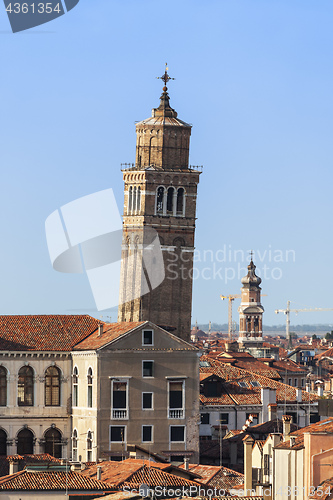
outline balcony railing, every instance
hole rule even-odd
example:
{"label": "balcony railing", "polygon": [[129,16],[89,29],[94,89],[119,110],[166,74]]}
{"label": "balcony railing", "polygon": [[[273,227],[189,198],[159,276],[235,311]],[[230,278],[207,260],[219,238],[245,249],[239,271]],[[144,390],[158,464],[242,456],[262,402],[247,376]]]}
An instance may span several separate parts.
{"label": "balcony railing", "polygon": [[126,409],[113,409],[112,412],[112,418],[115,419],[128,419],[128,410]]}
{"label": "balcony railing", "polygon": [[168,418],[171,419],[180,419],[184,418],[184,410],[182,409],[169,409],[168,414]]}

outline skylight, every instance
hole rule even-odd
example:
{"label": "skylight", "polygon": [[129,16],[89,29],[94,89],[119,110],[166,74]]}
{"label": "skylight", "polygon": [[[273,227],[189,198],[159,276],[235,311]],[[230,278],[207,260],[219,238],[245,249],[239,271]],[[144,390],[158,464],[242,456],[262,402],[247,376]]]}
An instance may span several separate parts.
{"label": "skylight", "polygon": [[209,362],[207,361],[200,361],[199,364],[200,367],[209,367],[211,366]]}
{"label": "skylight", "polygon": [[240,381],[242,382],[238,382],[238,385],[243,388],[247,388],[248,386],[246,382]]}
{"label": "skylight", "polygon": [[258,381],[250,381],[250,384],[254,387],[260,387],[260,385]]}

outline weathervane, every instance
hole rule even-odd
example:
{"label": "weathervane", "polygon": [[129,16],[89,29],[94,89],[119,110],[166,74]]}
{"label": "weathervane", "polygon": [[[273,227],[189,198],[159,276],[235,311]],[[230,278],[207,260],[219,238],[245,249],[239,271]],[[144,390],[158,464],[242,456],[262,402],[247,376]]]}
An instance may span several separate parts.
{"label": "weathervane", "polygon": [[175,80],[175,78],[170,77],[168,74],[168,67],[166,62],[165,65],[165,72],[163,76],[159,77],[156,78],[159,79],[160,79],[164,81],[165,85],[166,86],[168,82],[168,81],[173,80]]}

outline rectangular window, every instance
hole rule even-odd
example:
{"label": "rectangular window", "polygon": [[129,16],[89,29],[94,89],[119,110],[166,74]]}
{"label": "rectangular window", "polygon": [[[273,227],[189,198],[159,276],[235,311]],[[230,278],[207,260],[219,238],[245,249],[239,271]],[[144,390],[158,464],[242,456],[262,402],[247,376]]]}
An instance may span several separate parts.
{"label": "rectangular window", "polygon": [[290,385],[292,385],[292,380],[290,377],[288,380],[288,385],[292,386]]}
{"label": "rectangular window", "polygon": [[301,380],[301,387],[304,387],[305,384],[304,379],[303,377]]}
{"label": "rectangular window", "polygon": [[143,392],[142,395],[142,409],[146,410],[149,409],[153,409],[153,393],[149,393]]}
{"label": "rectangular window", "polygon": [[210,422],[210,414],[208,413],[202,413],[201,416],[201,424],[209,424]]}
{"label": "rectangular window", "polygon": [[169,381],[169,399],[168,418],[184,418],[184,381]]}
{"label": "rectangular window", "polygon": [[127,390],[127,381],[115,381],[115,379],[112,383],[112,418],[117,419],[128,419],[128,412],[127,403],[128,399]]}
{"label": "rectangular window", "polygon": [[153,429],[151,425],[143,425],[142,428],[142,441],[143,443],[148,442],[153,442],[153,438],[152,440],[153,434]]}
{"label": "rectangular window", "polygon": [[142,339],[142,345],[153,345],[153,330],[143,330],[142,334],[143,338]]}
{"label": "rectangular window", "polygon": [[154,362],[152,361],[143,361],[142,368],[142,376],[145,377],[153,377],[153,366]]}
{"label": "rectangular window", "polygon": [[298,385],[298,381],[296,377],[294,380],[294,386],[297,387]]}
{"label": "rectangular window", "polygon": [[264,454],[264,475],[269,475],[269,456],[268,454]]}
{"label": "rectangular window", "polygon": [[170,442],[185,442],[185,426],[170,426]]}
{"label": "rectangular window", "polygon": [[126,441],[126,437],[125,433],[126,429],[125,426],[110,426],[110,441],[113,442],[124,442]]}
{"label": "rectangular window", "polygon": [[220,413],[220,420],[221,424],[228,424],[229,422],[229,414],[227,413]]}

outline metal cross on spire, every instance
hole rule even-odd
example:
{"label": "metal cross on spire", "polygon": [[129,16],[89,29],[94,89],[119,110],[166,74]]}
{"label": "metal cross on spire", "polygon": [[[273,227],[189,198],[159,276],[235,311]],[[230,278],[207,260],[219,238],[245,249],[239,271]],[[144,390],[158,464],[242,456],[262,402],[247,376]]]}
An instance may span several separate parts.
{"label": "metal cross on spire", "polygon": [[166,62],[165,65],[165,72],[161,77],[157,77],[157,79],[160,79],[164,81],[165,86],[167,85],[168,81],[173,80],[175,80],[175,78],[170,77],[168,74],[168,67]]}
{"label": "metal cross on spire", "polygon": [[253,261],[253,257],[254,253],[253,250],[250,251],[251,261]]}

